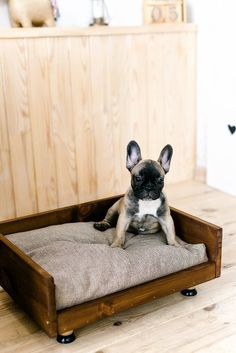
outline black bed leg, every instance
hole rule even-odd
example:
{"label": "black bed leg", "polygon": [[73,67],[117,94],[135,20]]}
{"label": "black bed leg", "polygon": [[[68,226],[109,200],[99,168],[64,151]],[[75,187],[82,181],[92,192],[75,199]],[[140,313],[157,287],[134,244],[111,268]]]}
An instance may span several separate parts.
{"label": "black bed leg", "polygon": [[197,295],[197,290],[194,288],[190,288],[192,289],[185,289],[181,291],[181,294],[187,297],[192,297]]}
{"label": "black bed leg", "polygon": [[64,333],[60,335],[59,333],[57,336],[57,342],[61,343],[62,344],[67,344],[73,342],[76,338],[74,332],[75,331],[70,331],[65,333]]}

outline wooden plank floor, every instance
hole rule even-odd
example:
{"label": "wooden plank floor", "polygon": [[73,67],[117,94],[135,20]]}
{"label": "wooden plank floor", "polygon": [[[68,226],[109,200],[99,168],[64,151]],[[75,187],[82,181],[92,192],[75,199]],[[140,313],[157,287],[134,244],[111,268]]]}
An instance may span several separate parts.
{"label": "wooden plank floor", "polygon": [[[0,352],[35,353],[46,352],[109,353],[158,353],[164,353],[168,352],[175,353],[236,353],[236,198],[211,188],[201,183],[192,181],[170,186],[165,189],[171,205],[219,225],[224,228],[223,245],[222,274],[220,278],[198,286],[198,295],[193,298],[186,298],[177,293],[127,311],[113,317],[105,319],[84,328],[76,331],[77,340],[69,345],[60,345],[53,339],[48,338],[19,308],[4,291],[0,291]],[[123,325],[117,326],[113,325],[116,321],[121,321]]]}

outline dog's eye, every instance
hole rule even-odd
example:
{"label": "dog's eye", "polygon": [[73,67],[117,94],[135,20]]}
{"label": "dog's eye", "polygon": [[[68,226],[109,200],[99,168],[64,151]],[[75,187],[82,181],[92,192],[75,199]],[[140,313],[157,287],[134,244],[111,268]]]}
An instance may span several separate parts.
{"label": "dog's eye", "polygon": [[164,182],[164,178],[163,177],[159,177],[158,179],[158,183],[161,184]]}
{"label": "dog's eye", "polygon": [[135,180],[138,182],[141,182],[142,181],[142,177],[140,176],[135,176]]}

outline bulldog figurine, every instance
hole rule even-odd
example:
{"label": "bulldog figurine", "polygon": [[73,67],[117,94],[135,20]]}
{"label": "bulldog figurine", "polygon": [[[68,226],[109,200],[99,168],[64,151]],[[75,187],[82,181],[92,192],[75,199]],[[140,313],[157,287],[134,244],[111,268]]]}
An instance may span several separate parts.
{"label": "bulldog figurine", "polygon": [[50,0],[9,0],[8,3],[9,9],[9,13],[12,27],[22,27],[43,26],[55,26],[55,24],[53,12],[53,8],[52,4]]}

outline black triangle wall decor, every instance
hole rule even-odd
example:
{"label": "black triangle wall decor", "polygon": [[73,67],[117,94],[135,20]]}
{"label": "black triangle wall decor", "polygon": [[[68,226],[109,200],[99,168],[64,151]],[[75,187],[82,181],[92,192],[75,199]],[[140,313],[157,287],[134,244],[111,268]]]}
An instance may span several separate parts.
{"label": "black triangle wall decor", "polygon": [[230,134],[234,134],[236,130],[236,126],[228,125],[229,131],[232,133]]}

